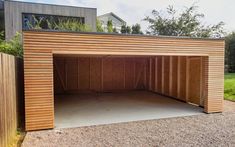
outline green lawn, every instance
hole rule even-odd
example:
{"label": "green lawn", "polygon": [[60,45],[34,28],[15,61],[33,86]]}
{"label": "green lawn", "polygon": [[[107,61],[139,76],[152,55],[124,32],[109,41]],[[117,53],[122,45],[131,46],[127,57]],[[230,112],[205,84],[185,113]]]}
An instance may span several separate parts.
{"label": "green lawn", "polygon": [[224,87],[224,95],[225,99],[235,101],[235,73],[227,73],[225,74]]}

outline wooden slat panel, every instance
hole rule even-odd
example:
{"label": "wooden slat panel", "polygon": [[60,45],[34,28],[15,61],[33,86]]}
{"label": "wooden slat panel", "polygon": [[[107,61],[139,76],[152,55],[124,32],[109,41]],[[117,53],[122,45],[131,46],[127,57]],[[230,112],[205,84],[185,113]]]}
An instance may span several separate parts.
{"label": "wooden slat panel", "polygon": [[115,90],[116,88],[116,90],[120,90],[124,89],[124,81],[125,83],[124,78],[124,60],[121,58],[113,58],[112,61],[112,82],[113,86],[111,87]]}
{"label": "wooden slat panel", "polygon": [[[142,89],[146,84],[144,83],[146,74],[145,71],[145,64],[146,58],[141,58],[137,59],[128,57],[123,58],[117,57],[76,57],[65,57],[64,58],[58,57],[54,58],[54,90],[56,94],[62,92],[69,93],[73,93],[93,91],[108,91],[127,90],[132,90],[136,89],[136,85],[135,77],[139,76],[138,84],[142,85]],[[32,88],[31,84],[32,85],[37,86],[44,86],[41,83],[42,80],[34,79],[27,80],[26,79],[26,83],[31,85],[25,87],[31,90],[41,90],[46,88],[44,87]],[[139,74],[135,76],[135,71],[136,69],[140,70]],[[50,81],[44,80],[43,79],[44,85],[46,82],[49,87]],[[136,64],[142,64],[139,68]],[[105,88],[102,90],[102,84]],[[64,72],[65,68],[68,71]],[[51,71],[49,70],[46,72],[48,73]],[[102,59],[103,61],[103,68],[102,65]],[[66,74],[66,78],[62,78],[65,76]],[[105,85],[109,83],[111,85]],[[68,86],[62,86],[66,84]],[[78,87],[77,84],[77,79],[78,81]],[[40,69],[38,72],[42,71]],[[106,73],[109,72],[109,74]]]}
{"label": "wooden slat panel", "polygon": [[155,58],[150,58],[150,62],[151,60],[150,64],[150,68],[149,72],[150,70],[150,75],[151,79],[149,80],[150,86],[150,88],[148,88],[152,91],[155,91],[155,77],[156,79],[155,74],[156,71],[155,66]]}
{"label": "wooden slat panel", "polygon": [[146,85],[145,84],[145,76],[146,72],[145,70],[147,69],[145,69],[147,61],[145,60],[147,59],[143,59],[139,58],[135,60],[135,89],[146,89],[144,88],[148,86]]}
{"label": "wooden slat panel", "polygon": [[125,89],[130,90],[135,89],[135,59],[133,58],[126,58],[125,61]]}
{"label": "wooden slat panel", "polygon": [[166,95],[170,95],[169,91],[170,89],[169,85],[170,81],[169,77],[170,71],[170,57],[169,56],[165,56],[164,59],[164,74],[163,72],[164,76],[164,82],[163,80],[164,84],[164,88],[163,86],[164,90],[164,94]]}
{"label": "wooden slat panel", "polygon": [[112,62],[112,58],[106,58],[104,59],[103,60],[103,69],[102,74],[103,72],[103,89],[104,91],[108,91],[112,90],[113,85],[112,82],[112,67],[113,69]]}
{"label": "wooden slat panel", "polygon": [[173,77],[171,79],[171,84],[172,82],[171,87],[172,85],[171,90],[171,96],[176,97],[177,97],[177,91],[178,81],[177,76],[178,78],[178,71],[177,73],[178,69],[178,57],[172,57],[172,65],[171,69],[172,67],[171,71],[171,75],[169,76]]}
{"label": "wooden slat panel", "polygon": [[179,62],[180,66],[180,74],[179,72],[180,78],[179,77],[180,82],[180,86],[179,84],[180,88],[179,98],[178,96],[178,98],[182,100],[186,100],[186,57],[180,57],[180,64]]}
{"label": "wooden slat panel", "polygon": [[20,83],[23,78],[22,72],[23,71],[18,68],[21,67],[22,62],[15,57],[11,55],[0,53],[0,146],[4,147],[10,145],[8,144],[12,142],[16,135],[17,127],[21,122],[22,124],[21,120],[23,119],[21,107],[22,109],[23,107],[22,103],[17,102],[23,99],[23,94],[18,92],[23,90]]}
{"label": "wooden slat panel", "polygon": [[[90,88],[90,58],[84,57],[85,58],[80,58],[78,59],[79,63],[78,68],[77,72],[78,71],[75,76],[78,75],[78,80],[79,84],[78,85],[78,89],[85,90],[89,90]],[[75,66],[77,65],[75,62]],[[73,69],[76,70],[76,69],[77,68]]]}
{"label": "wooden slat panel", "polygon": [[201,99],[200,102],[200,106],[204,106],[205,105],[205,101],[207,97],[207,93],[208,89],[207,89],[208,73],[208,61],[207,57],[201,57],[202,59],[201,63],[202,62],[201,66],[202,64],[201,70],[202,68],[202,74],[201,81],[202,79],[201,88],[201,97],[200,95]]}
{"label": "wooden slat panel", "polygon": [[188,102],[193,103],[199,105],[200,105],[200,98],[201,94],[200,92],[201,88],[200,90],[201,82],[201,59],[200,57],[196,57],[198,58],[189,59],[189,81],[188,90],[189,88],[188,94],[189,92],[188,97]]}
{"label": "wooden slat panel", "polygon": [[[65,65],[64,58],[56,58],[53,60],[54,64],[54,71],[53,69],[54,75],[54,92],[57,93],[62,93],[64,92],[66,88],[65,77]],[[40,82],[33,81],[35,82],[31,83],[32,84],[40,85],[41,82],[39,81]],[[48,81],[47,84],[50,84]],[[46,82],[45,80],[44,82]]]}
{"label": "wooden slat panel", "polygon": [[67,58],[66,61],[66,76],[67,86],[66,84],[67,89],[69,89],[73,90],[77,89],[78,85],[78,81],[79,79],[79,86],[80,84],[80,78],[78,79],[78,75],[77,77],[78,73],[77,58]]}
{"label": "wooden slat panel", "polygon": [[[223,99],[220,97],[223,97],[223,93],[224,89],[223,85],[224,81],[224,59],[223,57],[225,56],[210,56],[206,62],[208,62],[208,88],[208,97],[205,104],[205,111],[209,113],[214,112],[219,112],[223,111]],[[218,70],[219,69],[221,70]]]}
{"label": "wooden slat panel", "polygon": [[157,67],[157,71],[158,75],[157,80],[158,78],[157,83],[157,92],[160,93],[162,92],[162,57],[158,56],[157,59],[157,65],[158,63]]}
{"label": "wooden slat panel", "polygon": [[101,91],[102,82],[101,80],[102,74],[101,69],[102,71],[101,64],[101,60],[102,62],[101,58],[90,58],[90,89],[96,91]]}

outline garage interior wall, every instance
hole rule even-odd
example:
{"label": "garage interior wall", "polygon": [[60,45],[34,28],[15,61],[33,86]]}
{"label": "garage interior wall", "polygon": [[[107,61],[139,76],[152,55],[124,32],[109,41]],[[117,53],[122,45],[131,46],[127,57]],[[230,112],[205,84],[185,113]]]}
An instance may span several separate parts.
{"label": "garage interior wall", "polygon": [[[130,85],[122,81],[125,79],[122,73],[134,72],[131,69],[123,68],[123,62],[127,66],[131,66],[131,62],[120,60],[112,57],[112,64],[106,61],[107,57],[103,57],[103,69],[102,77],[110,77],[105,74],[113,70],[120,70],[120,72],[115,72],[111,75],[123,80],[112,80],[112,82],[116,82],[115,86],[120,86],[133,87],[144,88],[174,97],[185,100],[189,99],[194,103],[198,103],[198,99],[194,99],[194,95],[204,97],[204,111],[208,113],[223,111],[223,104],[224,60],[224,39],[198,39],[190,38],[162,37],[139,35],[131,35],[88,33],[56,32],[38,31],[23,31],[24,59],[25,100],[26,131],[54,128],[54,81],[54,75],[57,71],[53,71],[53,55],[97,55],[126,56],[139,56],[143,57],[148,56],[148,59],[139,59],[134,62],[136,69],[134,82]],[[78,85],[82,84],[83,89],[88,89],[92,88],[99,89],[101,83],[94,81],[94,78],[89,78],[89,84],[79,79],[86,78],[85,72],[90,72],[90,68],[69,64],[75,68],[84,68],[80,74],[76,75],[77,71],[65,66],[71,72],[75,72],[75,77],[70,78],[79,78],[77,83],[69,83],[70,79],[62,85],[69,90],[75,90],[82,88]],[[91,59],[79,58],[66,60],[65,64],[76,62],[79,64],[86,64],[90,67],[95,66],[99,67],[102,59],[90,58]],[[109,82],[108,78],[102,80],[103,90],[110,90],[109,85],[114,89],[119,89],[119,87],[114,87]],[[195,75],[199,72],[206,73],[203,82],[198,87],[198,81]],[[60,68],[60,64],[63,64],[62,59],[55,62]],[[141,68],[141,64],[150,64],[145,69]],[[100,68],[91,68],[91,70],[100,70]],[[119,68],[110,68],[114,65]],[[196,92],[199,89],[205,92]],[[93,60],[99,60],[95,64]],[[189,90],[195,89],[195,93]],[[202,62],[202,66],[198,66]],[[193,71],[197,69],[197,73]],[[64,72],[57,72],[62,74]],[[142,70],[143,72],[137,72]],[[92,64],[86,63],[91,62]]]}
{"label": "garage interior wall", "polygon": [[204,100],[206,96],[206,86],[205,79],[207,75],[204,63],[207,57],[197,57],[175,56],[165,56],[143,57],[114,57],[110,56],[90,57],[85,57],[80,56],[76,57],[54,57],[54,94],[63,94],[85,92],[109,92],[135,90],[147,90],[176,98],[183,101],[203,106]]}

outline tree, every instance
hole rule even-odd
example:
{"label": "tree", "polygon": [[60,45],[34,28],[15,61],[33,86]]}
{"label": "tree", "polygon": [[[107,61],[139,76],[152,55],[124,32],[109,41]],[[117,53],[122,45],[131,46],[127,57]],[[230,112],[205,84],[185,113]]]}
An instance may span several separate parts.
{"label": "tree", "polygon": [[143,34],[142,30],[141,32],[141,28],[140,24],[136,23],[138,24],[132,25],[132,34]]}
{"label": "tree", "polygon": [[198,13],[197,10],[198,7],[194,5],[188,8],[187,8],[181,12],[177,13],[176,14],[177,11],[172,7],[174,6],[168,6],[166,13],[168,15],[165,15],[159,11],[155,10],[152,11],[152,17],[148,16],[144,18],[144,21],[147,21],[149,24],[147,34],[157,35],[180,36],[201,37],[205,38],[206,37],[220,37],[224,35],[223,29],[224,23],[222,22],[217,23],[219,24],[213,25],[209,25],[207,26],[203,25],[202,18],[204,18],[204,14]]}
{"label": "tree", "polygon": [[129,34],[131,33],[131,28],[132,27],[128,26],[126,28],[126,33]]}
{"label": "tree", "polygon": [[229,66],[228,67],[228,71],[231,72],[235,72],[235,32],[232,32],[232,33],[225,37],[225,43],[226,41],[225,48],[225,65]]}
{"label": "tree", "polygon": [[126,33],[126,25],[122,25],[121,28],[121,33]]}
{"label": "tree", "polygon": [[130,34],[131,33],[131,29],[130,26],[122,25],[121,28],[121,33],[126,34]]}
{"label": "tree", "polygon": [[116,28],[115,26],[113,29],[113,33],[118,33],[117,29]]}
{"label": "tree", "polygon": [[97,19],[96,22],[96,26],[97,32],[104,32],[104,30],[101,23],[99,19]]}
{"label": "tree", "polygon": [[113,27],[112,20],[108,20],[107,23],[107,27],[108,33],[112,33],[113,31]]}

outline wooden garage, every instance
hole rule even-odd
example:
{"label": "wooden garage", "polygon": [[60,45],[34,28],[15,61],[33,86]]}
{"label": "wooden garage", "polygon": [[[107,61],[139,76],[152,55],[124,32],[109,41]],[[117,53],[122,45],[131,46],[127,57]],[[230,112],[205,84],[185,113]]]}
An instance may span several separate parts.
{"label": "wooden garage", "polygon": [[223,100],[224,54],[224,39],[208,39],[192,38],[172,37],[156,36],[111,34],[97,33],[54,32],[44,31],[32,31],[23,31],[24,53],[25,98],[26,130],[36,130],[54,128],[54,94],[61,93],[100,92],[113,92],[137,90],[145,90],[170,97],[199,106],[204,107],[204,111],[208,113],[217,112],[222,112]]}

